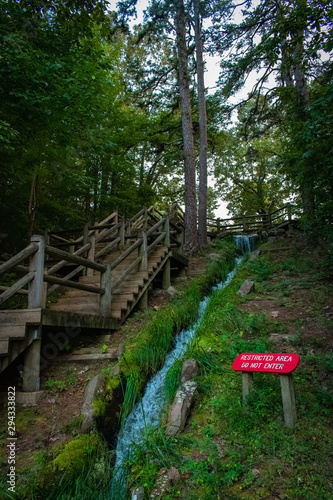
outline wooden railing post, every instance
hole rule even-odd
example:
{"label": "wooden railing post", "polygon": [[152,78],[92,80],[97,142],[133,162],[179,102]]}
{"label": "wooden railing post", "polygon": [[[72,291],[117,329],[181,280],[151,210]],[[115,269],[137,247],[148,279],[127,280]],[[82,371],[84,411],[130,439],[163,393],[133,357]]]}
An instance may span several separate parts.
{"label": "wooden railing post", "polygon": [[[87,222],[84,226],[83,237],[83,246],[87,244],[89,241],[89,225]],[[87,269],[86,267],[83,271],[83,275],[86,276],[87,276]],[[82,255],[86,257],[87,257],[87,255],[85,251],[85,253],[86,255]]]}
{"label": "wooden railing post", "polygon": [[288,221],[291,222],[292,220],[291,204],[289,203],[287,203],[287,207]]}
{"label": "wooden railing post", "polygon": [[119,229],[118,230],[118,236],[120,239],[120,243],[119,241],[118,248],[119,250],[123,250],[123,249],[125,245],[125,220],[123,217],[121,220],[121,225]]}
{"label": "wooden railing post", "polygon": [[219,218],[217,218],[217,232],[219,235],[221,228],[220,230],[221,224],[221,219]]}
{"label": "wooden railing post", "polygon": [[[88,241],[91,245],[89,250],[88,253],[88,259],[92,261],[93,262],[95,262],[95,248],[96,238],[95,233],[88,235]],[[86,276],[93,276],[94,269],[88,268],[86,270]]]}
{"label": "wooden railing post", "polygon": [[147,230],[148,226],[148,214],[147,207],[145,207],[145,210],[143,216],[143,230]]}
{"label": "wooden railing post", "polygon": [[[164,265],[163,272],[163,289],[167,289],[169,288],[171,284],[170,273],[171,269],[170,264],[170,258],[168,258]],[[170,229],[169,216],[169,212],[164,215],[165,220],[164,227],[165,236],[164,241],[164,245],[170,249]]]}
{"label": "wooden railing post", "polygon": [[139,255],[142,259],[139,265],[139,271],[146,272],[148,271],[148,259],[147,246],[148,248],[147,241],[147,235],[146,231],[142,231],[141,234],[141,238],[144,240],[139,248]]}
{"label": "wooden railing post", "polygon": [[100,302],[100,312],[101,316],[111,317],[111,302],[112,298],[111,293],[111,265],[112,264],[108,263],[105,272],[101,273],[100,280],[100,287],[105,289],[105,294],[101,295]]}
{"label": "wooden railing post", "polygon": [[184,253],[184,230],[183,229],[178,233],[177,233],[176,238],[177,242],[181,245],[178,246],[178,251],[182,256]]}
{"label": "wooden railing post", "polygon": [[[141,233],[141,237],[143,240],[141,245],[139,248],[139,256],[141,257],[141,261],[139,265],[139,271],[148,273],[148,257],[147,246],[148,248],[147,239],[147,235],[146,231],[142,231]],[[148,288],[146,288],[146,289],[143,293],[139,301],[138,306],[140,310],[144,310],[147,309],[148,305]]]}
{"label": "wooden railing post", "polygon": [[246,220],[246,218],[244,215],[243,217],[243,232],[245,232],[249,229],[248,228]]}
{"label": "wooden railing post", "polygon": [[[40,366],[41,344],[41,324],[34,326],[27,326],[27,337],[33,339],[32,343],[28,346],[24,353],[23,388],[23,392],[32,392],[40,390]],[[44,268],[45,244],[45,240],[43,236],[39,235],[33,235],[30,242],[38,246],[38,251],[30,257],[29,272],[34,272],[34,279],[29,283],[28,290],[28,309],[45,307],[45,295],[43,282]]]}

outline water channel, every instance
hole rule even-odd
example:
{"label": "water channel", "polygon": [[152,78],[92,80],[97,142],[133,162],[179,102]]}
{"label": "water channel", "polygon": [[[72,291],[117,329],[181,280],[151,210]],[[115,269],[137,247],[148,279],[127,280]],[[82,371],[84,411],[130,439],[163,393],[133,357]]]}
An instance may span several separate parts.
{"label": "water channel", "polygon": [[[166,395],[164,391],[165,378],[168,371],[177,360],[182,358],[185,354],[189,344],[196,334],[196,332],[202,321],[206,309],[211,299],[211,294],[200,302],[199,308],[198,321],[188,329],[182,331],[175,337],[175,347],[166,357],[164,366],[151,379],[148,383],[143,398],[137,403],[132,412],[127,418],[123,428],[118,438],[116,453],[116,460],[113,477],[110,490],[109,500],[126,500],[127,496],[127,472],[124,464],[131,454],[134,446],[141,442],[146,428],[157,428],[160,423],[160,416],[161,410],[166,406]],[[247,236],[239,236],[235,237],[235,242],[242,252],[250,251],[253,247],[256,235],[251,235]],[[228,285],[235,274],[240,263],[244,257],[235,258],[235,265],[232,271],[228,275],[226,279],[213,288],[213,290],[222,289]]]}

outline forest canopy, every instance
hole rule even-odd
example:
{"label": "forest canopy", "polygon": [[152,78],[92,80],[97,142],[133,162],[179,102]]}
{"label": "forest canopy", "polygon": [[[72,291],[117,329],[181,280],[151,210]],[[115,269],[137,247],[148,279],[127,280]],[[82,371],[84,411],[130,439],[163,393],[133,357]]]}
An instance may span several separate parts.
{"label": "forest canopy", "polygon": [[[226,201],[231,215],[270,212],[290,199],[302,210],[304,229],[310,233],[317,231],[326,236],[331,235],[330,222],[333,201],[332,134],[333,130],[332,35],[333,16],[331,2],[270,0],[237,2],[229,0],[191,2],[151,1],[147,6],[143,22],[135,27],[131,20],[137,4],[132,0],[119,2],[114,12],[107,2],[89,0],[49,1],[9,0],[1,2],[0,11],[0,148],[1,232],[10,234],[7,243],[11,251],[22,246],[32,233],[52,229],[64,229],[103,218],[116,209],[124,216],[130,216],[145,205],[156,203],[161,209],[174,202],[184,203],[196,226],[196,200],[206,190],[201,162],[204,150],[211,182],[216,179],[200,209],[211,214],[218,200]],[[200,40],[203,62],[208,54],[221,58],[220,78],[214,93],[200,92]],[[193,148],[188,151],[185,139],[183,90],[187,88],[190,112],[188,125],[193,136]],[[257,82],[253,88],[246,87],[247,78],[257,71]],[[243,88],[243,97],[235,104],[234,96]],[[206,122],[203,121],[202,95],[205,102]],[[206,123],[206,147],[204,141],[202,123]]]}

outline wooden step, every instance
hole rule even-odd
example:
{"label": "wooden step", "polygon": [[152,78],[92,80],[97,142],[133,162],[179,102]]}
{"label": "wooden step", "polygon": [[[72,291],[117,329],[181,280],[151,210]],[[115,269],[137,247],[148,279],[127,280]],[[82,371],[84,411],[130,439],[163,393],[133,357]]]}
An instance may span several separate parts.
{"label": "wooden step", "polygon": [[24,325],[20,325],[2,324],[0,328],[0,339],[2,340],[14,338],[16,339],[25,338],[26,332],[26,326]]}
{"label": "wooden step", "polygon": [[35,324],[39,324],[41,321],[41,309],[40,308],[36,309],[32,309],[12,310],[0,310],[0,327],[2,324],[25,325],[26,323]]}

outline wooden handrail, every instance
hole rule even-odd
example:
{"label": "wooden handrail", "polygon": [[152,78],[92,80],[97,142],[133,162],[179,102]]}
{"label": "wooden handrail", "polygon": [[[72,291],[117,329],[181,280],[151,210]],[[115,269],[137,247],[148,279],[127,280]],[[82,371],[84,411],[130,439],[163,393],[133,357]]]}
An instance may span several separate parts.
{"label": "wooden handrail", "polygon": [[21,262],[38,251],[38,246],[32,243],[10,259],[0,266],[0,275],[1,275],[9,271],[19,264]]}
{"label": "wooden handrail", "polygon": [[85,285],[85,284],[74,281],[67,280],[62,278],[58,278],[53,276],[44,275],[44,281],[49,283],[56,284],[62,286],[74,288],[86,291],[88,292],[95,293],[102,295],[106,292],[103,288],[96,287],[91,285]]}
{"label": "wooden handrail", "polygon": [[117,280],[111,288],[111,292],[115,292],[113,291],[116,290],[122,281],[124,281],[124,280],[129,273],[139,265],[143,257],[139,256],[122,274]]}
{"label": "wooden handrail", "polygon": [[161,218],[163,219],[158,220],[154,226],[153,226],[148,230],[147,231],[147,237],[148,237],[161,225],[165,222],[165,219]]}
{"label": "wooden handrail", "polygon": [[23,277],[15,283],[4,292],[0,295],[0,304],[1,304],[7,300],[15,294],[22,288],[34,279],[35,273],[33,272],[29,272],[28,274]]}
{"label": "wooden handrail", "polygon": [[123,252],[121,254],[115,261],[111,263],[111,270],[112,270],[116,267],[128,256],[138,247],[142,244],[142,238],[139,238],[127,249]]}
{"label": "wooden handrail", "polygon": [[53,247],[45,244],[45,252],[50,255],[53,255],[60,258],[64,259],[69,262],[72,262],[78,264],[84,265],[84,266],[101,272],[105,272],[106,268],[104,265],[98,264],[88,259],[83,258],[78,256]]}

